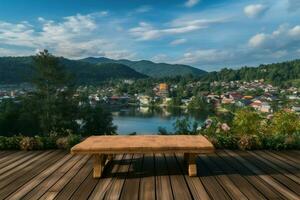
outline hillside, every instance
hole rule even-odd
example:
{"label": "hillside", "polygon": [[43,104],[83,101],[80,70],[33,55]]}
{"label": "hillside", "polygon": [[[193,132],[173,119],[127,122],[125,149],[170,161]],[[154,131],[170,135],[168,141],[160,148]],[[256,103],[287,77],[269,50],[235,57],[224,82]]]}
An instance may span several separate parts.
{"label": "hillside", "polygon": [[186,75],[190,74],[197,75],[202,75],[208,72],[186,65],[174,64],[160,63],[156,63],[149,61],[145,60],[137,61],[132,61],[124,59],[120,60],[116,60],[110,59],[103,57],[96,58],[94,57],[87,57],[89,58],[81,59],[81,61],[92,63],[118,63],[126,65],[130,67],[136,71],[151,77],[157,78],[168,77],[172,77],[180,75]]}
{"label": "hillside", "polygon": [[253,80],[262,79],[275,85],[282,86],[290,86],[292,85],[300,87],[300,60],[295,60],[291,61],[288,61],[280,63],[267,64],[256,67],[243,67],[237,70],[225,68],[218,72],[211,72],[202,77],[202,80],[210,82],[213,81],[228,81],[241,80],[248,81]]}
{"label": "hillside", "polygon": [[[136,79],[141,78],[146,78],[147,76],[137,72],[126,65],[115,63],[94,64],[78,61],[71,60],[63,58],[60,58],[61,62],[65,65],[66,69],[75,77],[75,81],[79,84],[96,84],[102,81],[109,79],[121,79],[132,78]],[[30,82],[33,76],[32,63],[32,57],[0,57],[0,84],[17,84],[25,82]]]}

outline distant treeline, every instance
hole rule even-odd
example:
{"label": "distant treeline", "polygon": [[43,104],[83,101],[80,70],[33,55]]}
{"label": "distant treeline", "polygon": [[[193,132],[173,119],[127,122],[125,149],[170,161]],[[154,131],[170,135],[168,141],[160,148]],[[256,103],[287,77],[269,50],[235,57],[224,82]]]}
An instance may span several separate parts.
{"label": "distant treeline", "polygon": [[263,79],[266,81],[278,86],[289,86],[294,85],[300,87],[300,60],[294,60],[280,63],[269,64],[265,65],[261,65],[258,67],[243,67],[237,70],[225,68],[218,72],[211,72],[203,76],[201,80],[210,82],[215,81],[226,81],[224,82],[239,80],[250,81],[252,80]]}

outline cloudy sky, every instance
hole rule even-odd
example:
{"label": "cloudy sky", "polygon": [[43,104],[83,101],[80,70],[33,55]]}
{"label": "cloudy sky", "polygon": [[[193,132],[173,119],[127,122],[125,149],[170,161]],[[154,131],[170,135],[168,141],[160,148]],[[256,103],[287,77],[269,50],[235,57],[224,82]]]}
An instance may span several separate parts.
{"label": "cloudy sky", "polygon": [[0,56],[12,56],[31,55],[42,49],[47,49],[55,55],[76,59],[91,56],[99,57],[103,56],[116,59],[125,58],[135,60],[146,59],[158,62],[180,63],[187,64],[210,71],[219,69],[223,67],[237,67],[246,65],[255,66],[262,63],[270,63],[300,58],[300,0],[163,0],[49,0],[0,0]]}

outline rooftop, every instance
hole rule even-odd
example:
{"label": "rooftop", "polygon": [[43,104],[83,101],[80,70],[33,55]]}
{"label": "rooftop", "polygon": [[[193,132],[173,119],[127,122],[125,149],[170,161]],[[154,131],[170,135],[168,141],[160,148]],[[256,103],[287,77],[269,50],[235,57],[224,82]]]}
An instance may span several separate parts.
{"label": "rooftop", "polygon": [[19,151],[0,151],[0,199],[89,199],[206,199],[300,199],[300,151],[284,151],[280,152],[270,151],[240,151],[218,150],[215,154],[207,155],[201,155],[197,158],[198,166],[198,177],[189,177],[184,169],[182,155],[163,155],[159,154],[151,155],[131,155],[127,154],[117,155],[114,161],[107,166],[102,179],[92,179],[92,160],[90,156],[78,155],[74,156],[65,151],[54,150],[56,151],[33,151],[29,152]]}

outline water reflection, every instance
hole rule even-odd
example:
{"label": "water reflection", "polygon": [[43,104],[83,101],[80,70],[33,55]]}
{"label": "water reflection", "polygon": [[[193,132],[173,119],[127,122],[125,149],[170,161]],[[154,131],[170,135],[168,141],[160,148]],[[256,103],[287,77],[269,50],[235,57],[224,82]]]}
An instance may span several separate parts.
{"label": "water reflection", "polygon": [[211,112],[196,110],[191,110],[176,108],[162,108],[154,107],[156,108],[142,107],[130,107],[128,108],[116,108],[112,109],[113,119],[113,123],[118,126],[117,132],[120,134],[129,134],[135,132],[138,134],[157,134],[159,127],[163,127],[169,132],[174,132],[173,124],[178,120],[176,119],[188,116],[193,121],[197,121],[200,126],[208,116],[212,114]]}

